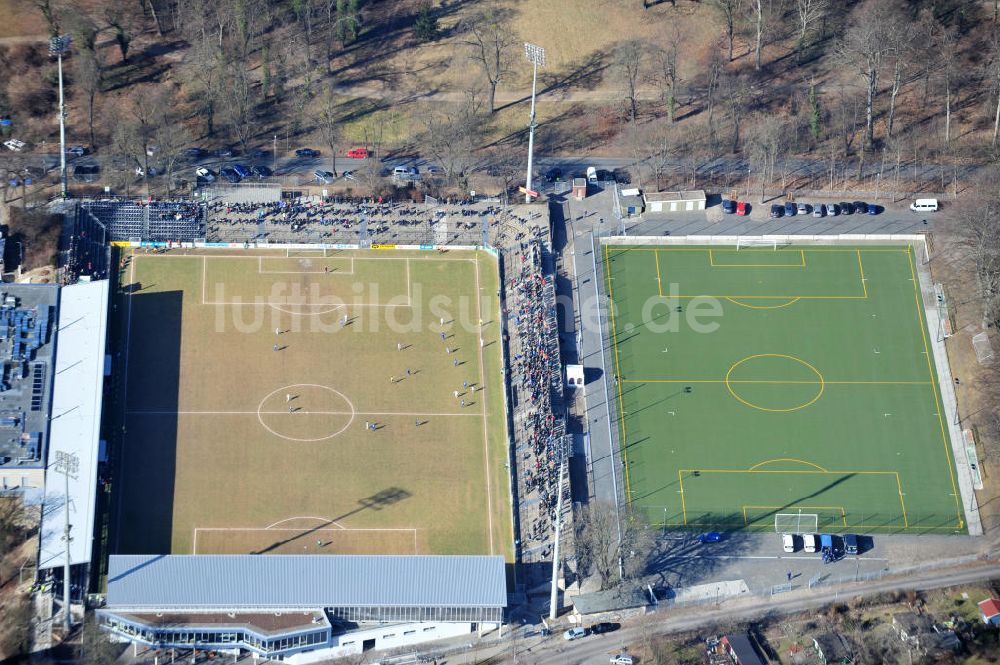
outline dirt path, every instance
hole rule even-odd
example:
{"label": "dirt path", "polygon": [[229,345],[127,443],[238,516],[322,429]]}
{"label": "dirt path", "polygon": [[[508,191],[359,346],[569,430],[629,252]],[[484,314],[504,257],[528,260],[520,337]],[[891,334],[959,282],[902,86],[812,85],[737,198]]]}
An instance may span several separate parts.
{"label": "dirt path", "polygon": [[[380,84],[358,84],[337,87],[337,93],[348,97],[374,99],[386,99],[396,101],[414,101],[419,100],[449,102],[461,102],[464,98],[466,93],[455,91],[445,91],[421,93],[387,89]],[[556,89],[554,90],[538,90],[537,95],[540,100],[548,102],[587,103],[616,102],[622,99],[621,93],[613,90],[576,90]],[[498,107],[519,103],[530,99],[530,90],[516,91],[497,90],[495,102]],[[637,99],[643,101],[654,101],[659,99],[659,93],[653,89],[639,89],[637,93]]]}
{"label": "dirt path", "polygon": [[45,43],[49,41],[49,35],[19,35],[21,36],[0,37],[0,46],[40,43]]}

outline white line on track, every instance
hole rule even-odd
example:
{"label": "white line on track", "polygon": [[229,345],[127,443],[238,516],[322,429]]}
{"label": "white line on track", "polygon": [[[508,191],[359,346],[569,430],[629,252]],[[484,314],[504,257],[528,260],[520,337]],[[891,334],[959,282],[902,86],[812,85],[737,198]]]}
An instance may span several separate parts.
{"label": "white line on track", "polygon": [[[494,554],[494,544],[492,502],[491,475],[490,470],[488,428],[488,414],[486,393],[489,391],[481,392],[482,407],[484,451],[486,478],[487,509],[490,549],[490,554]],[[479,263],[478,256],[475,262],[475,284],[476,288],[474,296],[477,304],[477,317],[481,323],[483,319],[482,308],[482,297],[480,284]],[[480,381],[485,385],[486,379],[484,361],[484,350],[482,325],[480,325],[478,334],[479,348],[478,361],[479,359]]]}

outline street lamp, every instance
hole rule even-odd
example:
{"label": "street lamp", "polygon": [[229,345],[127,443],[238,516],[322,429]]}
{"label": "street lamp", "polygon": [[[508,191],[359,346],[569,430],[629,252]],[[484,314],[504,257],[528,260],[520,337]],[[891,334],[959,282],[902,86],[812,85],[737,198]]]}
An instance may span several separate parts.
{"label": "street lamp", "polygon": [[56,472],[64,475],[66,492],[64,509],[65,515],[64,533],[63,538],[65,545],[64,576],[64,613],[63,622],[67,635],[71,627],[71,598],[70,589],[71,545],[72,539],[69,513],[70,509],[70,503],[69,482],[71,478],[75,480],[79,471],[79,457],[74,453],[68,453],[64,451],[56,451],[53,464]]}
{"label": "street lamp", "polygon": [[51,37],[49,45],[49,55],[57,57],[58,65],[59,97],[60,150],[60,163],[61,197],[67,199],[67,174],[65,153],[66,149],[65,142],[65,109],[62,64],[62,57],[68,51],[72,38],[68,35]]}
{"label": "street lamp", "polygon": [[529,139],[526,184],[525,203],[531,203],[533,159],[533,137],[536,126],[535,117],[535,108],[537,73],[537,68],[545,65],[545,52],[543,47],[524,42],[525,55],[528,61],[533,64],[533,75],[529,127]]}

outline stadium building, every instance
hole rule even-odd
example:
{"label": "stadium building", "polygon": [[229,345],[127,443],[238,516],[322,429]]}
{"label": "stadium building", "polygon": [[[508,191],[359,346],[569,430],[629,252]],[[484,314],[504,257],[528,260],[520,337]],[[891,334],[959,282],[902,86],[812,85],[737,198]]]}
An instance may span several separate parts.
{"label": "stadium building", "polygon": [[154,648],[242,653],[299,664],[345,656],[371,649],[389,649],[500,628],[506,603],[505,561],[502,556],[196,555],[111,555],[105,607],[97,612],[101,625],[121,640]]}

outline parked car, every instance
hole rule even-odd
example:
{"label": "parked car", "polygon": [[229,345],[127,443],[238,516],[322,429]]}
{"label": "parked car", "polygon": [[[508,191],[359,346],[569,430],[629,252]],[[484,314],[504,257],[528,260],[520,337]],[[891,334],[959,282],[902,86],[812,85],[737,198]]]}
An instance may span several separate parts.
{"label": "parked car", "polygon": [[801,202],[797,204],[797,210],[798,214],[809,214],[810,210],[810,206],[805,203]]}
{"label": "parked car", "polygon": [[563,173],[561,169],[557,167],[553,167],[547,171],[545,175],[545,179],[549,182],[557,182],[562,180]]}
{"label": "parked car", "polygon": [[185,153],[189,159],[196,160],[204,158],[207,154],[205,150],[197,147],[188,148]]}
{"label": "parked car", "polygon": [[232,148],[225,147],[219,149],[215,151],[215,156],[221,158],[228,158],[234,156],[235,152]]}
{"label": "parked car", "polygon": [[784,552],[789,553],[794,553],[797,549],[797,539],[795,535],[791,534],[783,534],[782,538],[783,548]]}
{"label": "parked car", "polygon": [[867,215],[877,215],[879,212],[879,207],[873,203],[869,203],[867,206]]}
{"label": "parked car", "polygon": [[589,183],[598,183],[598,178],[597,171],[596,167],[591,166],[587,167],[586,174],[586,178]]}
{"label": "parked car", "polygon": [[780,204],[772,204],[770,212],[770,218],[778,218],[783,217],[784,213],[784,206]]}
{"label": "parked car", "polygon": [[249,177],[252,173],[250,169],[244,165],[240,164],[234,164],[232,168],[239,175],[241,179]]}
{"label": "parked car", "polygon": [[614,169],[612,174],[615,182],[619,184],[631,184],[632,181],[630,172],[624,168],[620,167]]}
{"label": "parked car", "polygon": [[206,182],[214,182],[216,179],[216,174],[210,169],[206,167],[199,167],[195,169],[195,173],[198,178]]}
{"label": "parked car", "polygon": [[617,655],[613,655],[610,660],[610,665],[634,665],[634,660],[632,656],[623,654],[619,654]]}
{"label": "parked car", "polygon": [[813,534],[806,534],[802,536],[803,542],[803,550],[807,553],[814,553],[819,551],[819,540],[817,536]]}
{"label": "parked car", "polygon": [[324,184],[329,184],[333,182],[334,176],[332,172],[327,171],[317,169],[319,170],[314,171],[314,175],[318,181]]}
{"label": "parked car", "polygon": [[445,171],[441,167],[434,165],[425,166],[425,173],[429,175],[434,176],[443,175]]}
{"label": "parked car", "polygon": [[295,151],[295,156],[302,158],[314,158],[320,156],[320,151],[315,149],[307,148],[300,148]]}
{"label": "parked car", "polygon": [[365,159],[371,157],[368,149],[364,147],[360,147],[358,148],[353,148],[347,151],[346,155],[348,158]]}
{"label": "parked car", "polygon": [[842,214],[846,215],[850,215],[854,213],[855,209],[852,203],[848,202],[840,202],[838,205]]}
{"label": "parked car", "polygon": [[265,159],[270,156],[270,152],[266,150],[260,149],[256,149],[252,151],[250,156],[254,159]]}
{"label": "parked car", "polygon": [[342,175],[344,179],[354,181],[356,180],[356,178],[353,171],[342,171]]}
{"label": "parked car", "polygon": [[272,171],[269,167],[262,165],[251,165],[251,172],[258,177],[261,178],[269,177],[273,175]]}
{"label": "parked car", "polygon": [[229,182],[233,184],[239,183],[241,180],[241,178],[237,171],[230,167],[225,167],[219,170],[220,175]]}
{"label": "parked car", "polygon": [[736,212],[736,202],[733,200],[723,199],[721,205],[722,205],[722,209],[725,214],[732,214]]}
{"label": "parked car", "polygon": [[590,634],[602,634],[617,631],[621,626],[621,624],[609,622],[603,622],[592,625],[589,629]]}
{"label": "parked car", "polygon": [[929,198],[927,199],[916,199],[910,206],[910,210],[916,212],[935,212],[939,210],[939,203],[937,199]]}
{"label": "parked car", "polygon": [[87,154],[87,149],[82,146],[71,146],[66,148],[66,154],[78,157],[81,157]]}
{"label": "parked car", "polygon": [[708,543],[714,543],[722,541],[722,534],[716,531],[704,533],[699,535],[699,542],[703,544]]}
{"label": "parked car", "polygon": [[853,554],[855,555],[859,554],[859,549],[858,536],[854,534],[846,534],[843,536],[844,554]]}
{"label": "parked car", "polygon": [[406,175],[410,174],[410,168],[405,166],[395,166],[392,171],[393,175]]}
{"label": "parked car", "polygon": [[825,216],[826,212],[824,204],[814,204],[812,214],[814,218],[821,218]]}
{"label": "parked car", "polygon": [[739,216],[745,216],[749,214],[750,210],[750,206],[746,202],[740,201],[736,203],[736,214]]}
{"label": "parked car", "polygon": [[827,211],[828,215],[835,216],[839,216],[840,212],[841,212],[839,206],[834,203],[832,204],[827,204]]}
{"label": "parked car", "polygon": [[860,201],[854,201],[852,204],[856,213],[859,214],[866,214],[868,207],[867,203]]}
{"label": "parked car", "polygon": [[797,213],[797,208],[795,202],[786,202],[784,205],[784,212],[786,216],[795,216]]}
{"label": "parked car", "polygon": [[586,636],[587,632],[585,628],[579,627],[574,627],[564,632],[563,635],[564,640],[568,641],[572,641]]}

